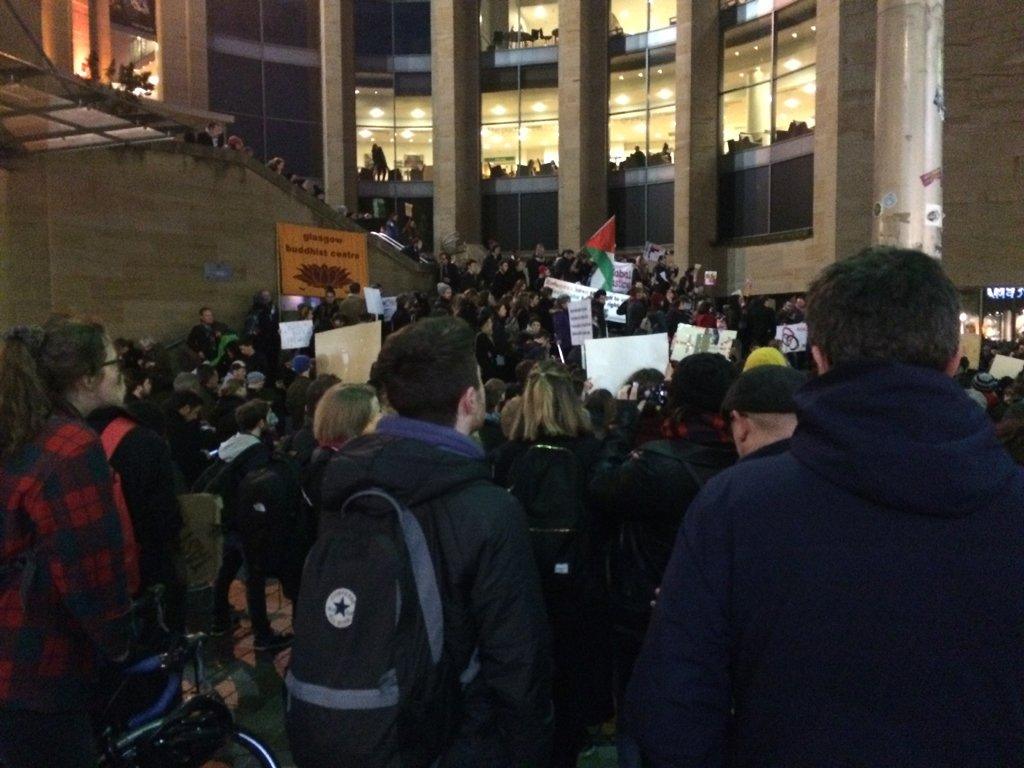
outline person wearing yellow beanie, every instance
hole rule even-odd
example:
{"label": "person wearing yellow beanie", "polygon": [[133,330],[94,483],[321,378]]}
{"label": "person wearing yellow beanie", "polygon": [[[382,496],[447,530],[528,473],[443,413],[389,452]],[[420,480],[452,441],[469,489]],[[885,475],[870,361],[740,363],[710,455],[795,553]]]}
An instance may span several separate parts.
{"label": "person wearing yellow beanie", "polygon": [[754,368],[767,365],[782,366],[788,367],[789,363],[780,351],[773,346],[756,348],[748,357],[744,366],[744,372]]}

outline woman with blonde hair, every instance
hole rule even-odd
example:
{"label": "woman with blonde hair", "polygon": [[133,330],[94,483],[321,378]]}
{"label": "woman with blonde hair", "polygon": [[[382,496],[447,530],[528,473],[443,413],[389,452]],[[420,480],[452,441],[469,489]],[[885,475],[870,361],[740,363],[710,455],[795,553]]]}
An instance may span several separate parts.
{"label": "woman with blonde hair", "polygon": [[592,419],[583,405],[569,370],[556,361],[541,361],[530,372],[510,434],[510,441],[494,453],[494,480],[510,489],[526,510],[534,556],[540,576],[551,628],[555,673],[552,681],[555,719],[552,768],[576,766],[580,751],[588,744],[587,726],[603,723],[612,713],[611,698],[610,654],[601,639],[608,636],[607,603],[601,563],[603,540],[588,489],[601,453],[601,442],[592,435]]}
{"label": "woman with blonde hair", "polygon": [[380,404],[375,390],[370,386],[358,384],[337,384],[325,392],[315,411],[313,423],[313,432],[318,445],[323,449],[336,452],[349,440],[372,430],[380,416]]}

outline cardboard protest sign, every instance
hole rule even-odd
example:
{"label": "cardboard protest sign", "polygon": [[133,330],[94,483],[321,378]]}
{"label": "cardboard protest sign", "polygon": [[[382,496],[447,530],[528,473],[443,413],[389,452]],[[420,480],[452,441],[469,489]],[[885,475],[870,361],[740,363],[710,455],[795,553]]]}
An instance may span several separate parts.
{"label": "cardboard protest sign", "polygon": [[[544,286],[552,289],[553,296],[568,295],[572,301],[576,301],[585,299],[590,300],[598,289],[585,285],[568,282],[549,277],[545,281]],[[628,295],[617,293],[608,293],[604,307],[606,322],[625,323],[625,317],[617,314],[618,307],[628,299]]]}
{"label": "cardboard protest sign", "polygon": [[628,293],[632,287],[632,282],[634,270],[634,265],[629,262],[614,262],[613,291],[619,293]]}
{"label": "cardboard protest sign", "polygon": [[673,338],[671,354],[671,361],[677,361],[694,354],[709,352],[716,353],[728,358],[730,354],[737,335],[736,331],[701,328],[680,323]]}
{"label": "cardboard protest sign", "polygon": [[282,350],[301,349],[309,346],[313,336],[313,322],[310,320],[303,321],[283,322],[279,324]]}
{"label": "cardboard protest sign", "polygon": [[380,316],[384,314],[382,302],[382,298],[380,289],[369,287],[363,288],[363,294],[368,313],[372,315]]}
{"label": "cardboard protest sign", "polygon": [[365,383],[370,378],[370,370],[379,355],[381,344],[381,321],[370,323],[362,323],[315,334],[317,374],[335,374],[345,383]]}
{"label": "cardboard protest sign", "polygon": [[980,360],[982,341],[980,334],[969,333],[961,334],[961,339],[960,352],[961,356],[967,357],[971,368],[977,370],[980,366]]}
{"label": "cardboard protest sign", "polygon": [[993,361],[989,371],[992,376],[998,380],[1005,377],[1016,378],[1024,369],[1024,360],[1017,359],[1003,355],[996,355]]}
{"label": "cardboard protest sign", "polygon": [[643,368],[652,368],[662,372],[666,370],[669,360],[668,334],[661,334],[586,340],[584,344],[587,376],[593,383],[595,389],[605,389],[615,395],[632,374]]}
{"label": "cardboard protest sign", "polygon": [[807,345],[808,331],[806,322],[797,324],[781,325],[777,327],[776,339],[782,342],[781,352],[785,353],[792,353],[803,352],[807,350]]}
{"label": "cardboard protest sign", "polygon": [[571,342],[573,346],[582,345],[584,341],[593,338],[593,326],[592,307],[589,299],[569,302],[568,311],[570,324]]}

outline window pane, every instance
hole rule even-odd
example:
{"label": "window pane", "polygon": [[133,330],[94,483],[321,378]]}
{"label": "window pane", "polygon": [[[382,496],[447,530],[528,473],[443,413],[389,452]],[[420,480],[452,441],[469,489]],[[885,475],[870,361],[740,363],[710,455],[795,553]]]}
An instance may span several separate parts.
{"label": "window pane", "polygon": [[816,84],[815,67],[811,66],[786,77],[780,78],[776,84],[776,140],[782,140],[799,136],[813,130],[815,123]]}
{"label": "window pane", "polygon": [[780,11],[777,18],[777,75],[793,72],[816,62],[816,26],[815,3],[811,2],[801,2]]}
{"label": "window pane", "polygon": [[622,34],[634,34],[646,32],[648,28],[648,0],[612,0],[610,7],[609,31],[611,35]]}
{"label": "window pane", "polygon": [[646,239],[654,243],[661,244],[673,242],[674,238],[674,183],[649,184],[647,188],[647,228]]}
{"label": "window pane", "polygon": [[544,122],[525,122],[521,124],[519,134],[521,146],[521,164],[527,168],[524,175],[557,175],[558,151],[558,121],[546,121]]}
{"label": "window pane", "polygon": [[262,65],[260,60],[237,57],[210,50],[208,54],[210,101],[210,108],[215,111],[263,115],[262,74]]}
{"label": "window pane", "polygon": [[267,153],[270,157],[279,156],[285,159],[285,174],[296,173],[302,176],[311,176],[318,179],[322,176],[321,129],[320,123],[306,123],[272,120],[266,120],[267,140]]}
{"label": "window pane", "polygon": [[398,127],[411,127],[428,128],[432,126],[432,101],[430,95],[421,96],[398,96],[395,100],[395,122]]}
{"label": "window pane", "polygon": [[269,62],[264,63],[266,98],[266,116],[308,121],[318,121],[322,120],[321,109],[321,85],[320,70],[314,68]]}
{"label": "window pane", "polygon": [[722,92],[770,80],[772,67],[771,32],[771,17],[764,19],[760,19],[726,31],[724,45],[724,55],[722,71]]}
{"label": "window pane", "polygon": [[405,128],[399,129],[396,135],[396,166],[402,173],[402,180],[407,181],[432,180],[432,173],[428,176],[428,171],[432,171],[432,129],[428,127],[422,128]]}
{"label": "window pane", "polygon": [[609,161],[620,169],[643,167],[646,163],[647,125],[648,111],[636,111],[628,113],[622,113],[611,116],[609,122]]}
{"label": "window pane", "polygon": [[549,0],[508,0],[509,11],[507,47],[532,47],[557,44],[553,31],[559,29],[558,4]]}
{"label": "window pane", "polygon": [[609,103],[609,113],[613,114],[632,111],[646,106],[647,92],[647,84],[645,76],[646,65],[644,53],[638,53],[613,59],[610,66]]}
{"label": "window pane", "polygon": [[781,232],[811,227],[813,215],[813,155],[807,155],[795,159],[773,164],[771,170],[771,232]]}
{"label": "window pane", "polygon": [[522,90],[522,120],[526,121],[539,120],[558,120],[558,88],[531,88]]}
{"label": "window pane", "polygon": [[211,0],[207,5],[207,21],[210,32],[259,41],[260,35],[258,6],[251,0]]}
{"label": "window pane", "polygon": [[727,93],[722,96],[722,112],[723,152],[733,152],[760,146],[768,146],[771,142],[771,86],[769,82],[753,87]]}
{"label": "window pane", "polygon": [[651,30],[662,29],[676,24],[676,0],[650,0],[649,4],[650,14],[649,26]]}
{"label": "window pane", "polygon": [[519,121],[519,92],[515,90],[485,93],[481,93],[481,110],[482,124],[486,125]]}
{"label": "window pane", "polygon": [[394,89],[389,87],[361,85],[357,87],[356,100],[356,124],[371,127],[393,127],[395,118],[394,109]]}
{"label": "window pane", "polygon": [[308,48],[319,48],[319,0],[262,0],[264,42]]}
{"label": "window pane", "polygon": [[650,103],[652,108],[675,103],[676,89],[676,74],[673,50],[666,61],[657,61],[652,50],[650,69]]}
{"label": "window pane", "polygon": [[519,162],[518,144],[519,140],[519,123],[507,123],[485,126],[481,128],[481,144],[483,163],[483,178],[494,178],[502,176],[514,176]]}
{"label": "window pane", "polygon": [[429,2],[417,2],[413,3],[395,3],[394,8],[395,54],[399,55],[430,54],[430,36],[431,32],[430,19],[430,7]]}
{"label": "window pane", "polygon": [[719,180],[719,220],[720,236],[724,239],[767,234],[769,230],[770,170],[768,166],[722,175]]}
{"label": "window pane", "polygon": [[383,0],[360,0],[355,5],[354,21],[355,31],[355,51],[357,56],[389,56],[393,53],[392,26],[392,4]]}
{"label": "window pane", "polygon": [[651,110],[649,120],[649,141],[650,165],[669,164],[673,163],[673,154],[675,143],[675,107],[664,108]]}
{"label": "window pane", "polygon": [[558,192],[542,193],[524,194],[520,196],[521,218],[522,223],[519,240],[519,249],[530,249],[538,243],[545,243],[552,247],[557,243],[558,235]]}

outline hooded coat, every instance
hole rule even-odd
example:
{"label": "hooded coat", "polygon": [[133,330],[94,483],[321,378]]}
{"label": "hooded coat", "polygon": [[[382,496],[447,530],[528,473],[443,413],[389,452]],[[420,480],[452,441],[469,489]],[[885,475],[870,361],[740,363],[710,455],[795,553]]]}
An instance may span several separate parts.
{"label": "hooded coat", "polygon": [[330,463],[322,476],[321,494],[324,516],[335,513],[352,493],[369,486],[381,487],[408,507],[422,525],[438,576],[444,612],[445,646],[455,668],[465,669],[477,648],[482,670],[465,690],[454,744],[442,765],[478,765],[545,764],[550,744],[550,650],[544,607],[521,507],[509,493],[491,482],[489,469],[479,448],[450,429],[391,416],[381,421],[376,434],[352,439]]}
{"label": "hooded coat", "polygon": [[639,741],[652,766],[1020,766],[1024,758],[1024,475],[996,441],[991,422],[950,378],[923,368],[884,363],[839,366],[797,394],[799,424],[789,452],[742,463],[711,480],[686,514],[627,698],[626,729]]}

